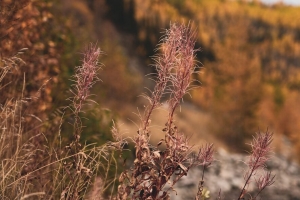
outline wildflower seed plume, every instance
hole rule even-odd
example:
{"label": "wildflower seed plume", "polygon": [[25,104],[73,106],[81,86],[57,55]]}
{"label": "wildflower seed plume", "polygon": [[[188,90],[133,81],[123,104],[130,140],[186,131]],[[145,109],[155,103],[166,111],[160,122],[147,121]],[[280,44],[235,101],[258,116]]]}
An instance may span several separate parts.
{"label": "wildflower seed plume", "polygon": [[83,60],[83,64],[80,66],[76,67],[76,71],[74,77],[73,75],[74,87],[74,91],[72,91],[74,95],[73,104],[74,108],[74,112],[76,113],[80,112],[81,109],[83,105],[84,101],[86,101],[89,96],[89,91],[96,81],[98,81],[97,73],[101,67],[98,60],[101,53],[100,48],[99,48],[95,45],[91,44],[87,49],[84,54]]}

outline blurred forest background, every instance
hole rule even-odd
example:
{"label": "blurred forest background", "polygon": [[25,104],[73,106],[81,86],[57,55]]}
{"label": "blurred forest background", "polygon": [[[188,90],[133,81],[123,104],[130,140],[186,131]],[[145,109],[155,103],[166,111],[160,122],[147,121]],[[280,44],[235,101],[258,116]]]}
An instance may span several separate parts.
{"label": "blurred forest background", "polygon": [[[96,42],[106,54],[100,60],[105,65],[99,75],[102,81],[93,87],[93,98],[99,105],[87,109],[85,116],[90,119],[83,121],[86,128],[82,136],[83,141],[103,143],[110,138],[111,118],[122,124],[130,132],[135,132],[136,128],[128,118],[135,120],[133,113],[139,107],[141,113],[144,102],[137,96],[146,91],[144,87],[151,88],[153,83],[145,75],[156,71],[151,66],[151,56],[155,55],[155,48],[164,30],[169,27],[170,22],[191,23],[197,30],[197,48],[202,48],[196,57],[200,62],[199,74],[193,77],[202,83],[191,92],[192,98],[187,96],[181,113],[177,113],[179,121],[186,121],[187,125],[181,127],[197,141],[210,140],[223,148],[233,151],[244,152],[245,143],[259,130],[265,131],[267,128],[275,134],[275,148],[278,153],[300,160],[300,105],[300,7],[287,6],[281,3],[267,6],[258,1],[196,0],[44,0],[35,1],[23,0],[18,1],[2,0],[0,4],[1,15],[0,20],[0,57],[10,57],[23,48],[29,48],[21,57],[26,63],[21,69],[15,70],[6,77],[19,90],[15,91],[0,90],[3,101],[12,96],[12,92],[31,97],[35,108],[27,111],[28,130],[32,133],[40,123],[33,115],[44,121],[43,126],[47,129],[53,129],[52,123],[59,124],[59,109],[67,104],[66,100],[70,95],[68,89],[72,83],[69,79],[74,72],[74,67],[80,64],[81,53],[89,43]],[[21,92],[24,79],[26,83],[25,93]],[[68,127],[63,128],[62,134],[68,134]],[[47,136],[51,141],[51,134]],[[15,12],[10,12],[14,8]]]}

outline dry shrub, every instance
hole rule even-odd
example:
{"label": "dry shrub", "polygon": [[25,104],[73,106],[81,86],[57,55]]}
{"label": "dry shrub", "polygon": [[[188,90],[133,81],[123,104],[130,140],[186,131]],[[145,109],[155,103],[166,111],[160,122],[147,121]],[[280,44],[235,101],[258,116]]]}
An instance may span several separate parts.
{"label": "dry shrub", "polygon": [[[195,40],[195,33],[191,27],[177,24],[171,24],[171,28],[167,30],[165,36],[161,39],[161,43],[159,47],[161,51],[154,59],[157,72],[156,84],[150,95],[145,95],[150,104],[146,107],[144,114],[140,116],[141,122],[136,136],[132,139],[135,146],[135,159],[131,168],[122,172],[119,178],[120,183],[118,190],[117,199],[121,200],[125,200],[129,198],[150,200],[159,199],[170,199],[170,192],[174,191],[173,186],[184,176],[186,176],[190,169],[197,166],[203,166],[202,178],[199,182],[198,191],[195,198],[196,200],[205,199],[204,188],[204,173],[206,168],[210,166],[214,159],[213,156],[214,151],[213,144],[207,144],[203,146],[195,153],[187,138],[179,129],[175,124],[175,118],[174,113],[176,109],[180,104],[184,95],[188,93],[192,86],[193,81],[191,77],[195,70],[195,54],[197,50],[194,50]],[[257,179],[256,172],[261,169],[265,169],[265,164],[269,157],[272,134],[268,132],[264,134],[258,133],[250,146],[252,149],[247,164],[249,168],[245,174],[245,183],[237,200],[243,199],[245,194],[249,192],[246,189],[251,179],[256,179],[258,190],[254,197],[255,198],[260,194],[263,189],[273,184],[274,177],[267,171]],[[155,146],[150,144],[150,139],[151,135],[150,128],[152,112],[160,106],[162,96],[168,94],[169,115],[166,120],[165,128],[162,130],[163,136],[159,143]],[[118,129],[113,128],[115,135],[119,135]],[[219,194],[219,199],[221,198],[221,194]],[[161,147],[162,143],[164,147]]]}

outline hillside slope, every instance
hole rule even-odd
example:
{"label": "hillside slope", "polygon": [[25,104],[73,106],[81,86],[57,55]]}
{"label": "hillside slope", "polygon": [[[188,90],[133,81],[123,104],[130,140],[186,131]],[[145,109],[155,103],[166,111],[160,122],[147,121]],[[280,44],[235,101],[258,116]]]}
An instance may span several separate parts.
{"label": "hillside slope", "polygon": [[154,1],[130,0],[126,1],[105,1],[107,7],[104,17],[112,22],[121,34],[131,35],[132,41],[131,51],[145,63],[139,67],[144,71],[149,72],[148,64],[152,62],[149,57],[154,55],[153,51],[164,29],[168,27],[170,22],[190,22],[198,31],[198,37],[197,46],[202,50],[197,56],[201,67],[199,75],[195,78],[201,82],[200,87],[192,92],[193,99],[186,98],[190,101],[212,115],[212,121],[208,124],[210,132],[216,135],[233,149],[240,151],[244,143],[259,129],[264,130],[268,128],[276,134],[288,137],[294,143],[296,153],[300,147],[300,125],[295,122],[300,120],[300,109],[298,105],[300,98],[300,32],[299,7],[291,7],[278,4],[271,7],[256,2],[252,3],[212,0],[201,0],[179,1],[174,0]]}

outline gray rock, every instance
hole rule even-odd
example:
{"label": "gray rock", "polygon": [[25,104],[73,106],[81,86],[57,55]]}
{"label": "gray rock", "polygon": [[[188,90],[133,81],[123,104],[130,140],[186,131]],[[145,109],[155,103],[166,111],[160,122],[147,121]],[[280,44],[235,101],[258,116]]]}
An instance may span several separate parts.
{"label": "gray rock", "polygon": [[[222,200],[226,200],[237,199],[241,189],[244,184],[244,173],[247,168],[246,164],[244,163],[247,159],[246,155],[236,154],[229,153],[223,150],[219,150],[215,156],[216,161],[206,170],[204,180],[204,187],[209,190],[211,199],[217,199],[219,191],[221,190],[221,194]],[[282,156],[273,155],[271,159],[267,164],[267,168],[274,174],[276,174],[275,183],[271,186],[266,188],[261,194],[258,199],[277,200],[300,200],[300,168],[298,164],[287,159]],[[173,191],[171,199],[178,200],[187,199],[185,200],[194,199],[197,192],[198,183],[202,175],[202,168],[195,168],[190,170],[187,176],[182,178],[175,187],[177,194]],[[255,182],[254,179],[248,187],[249,195],[244,199],[250,199],[250,194],[254,195],[256,189]]]}

